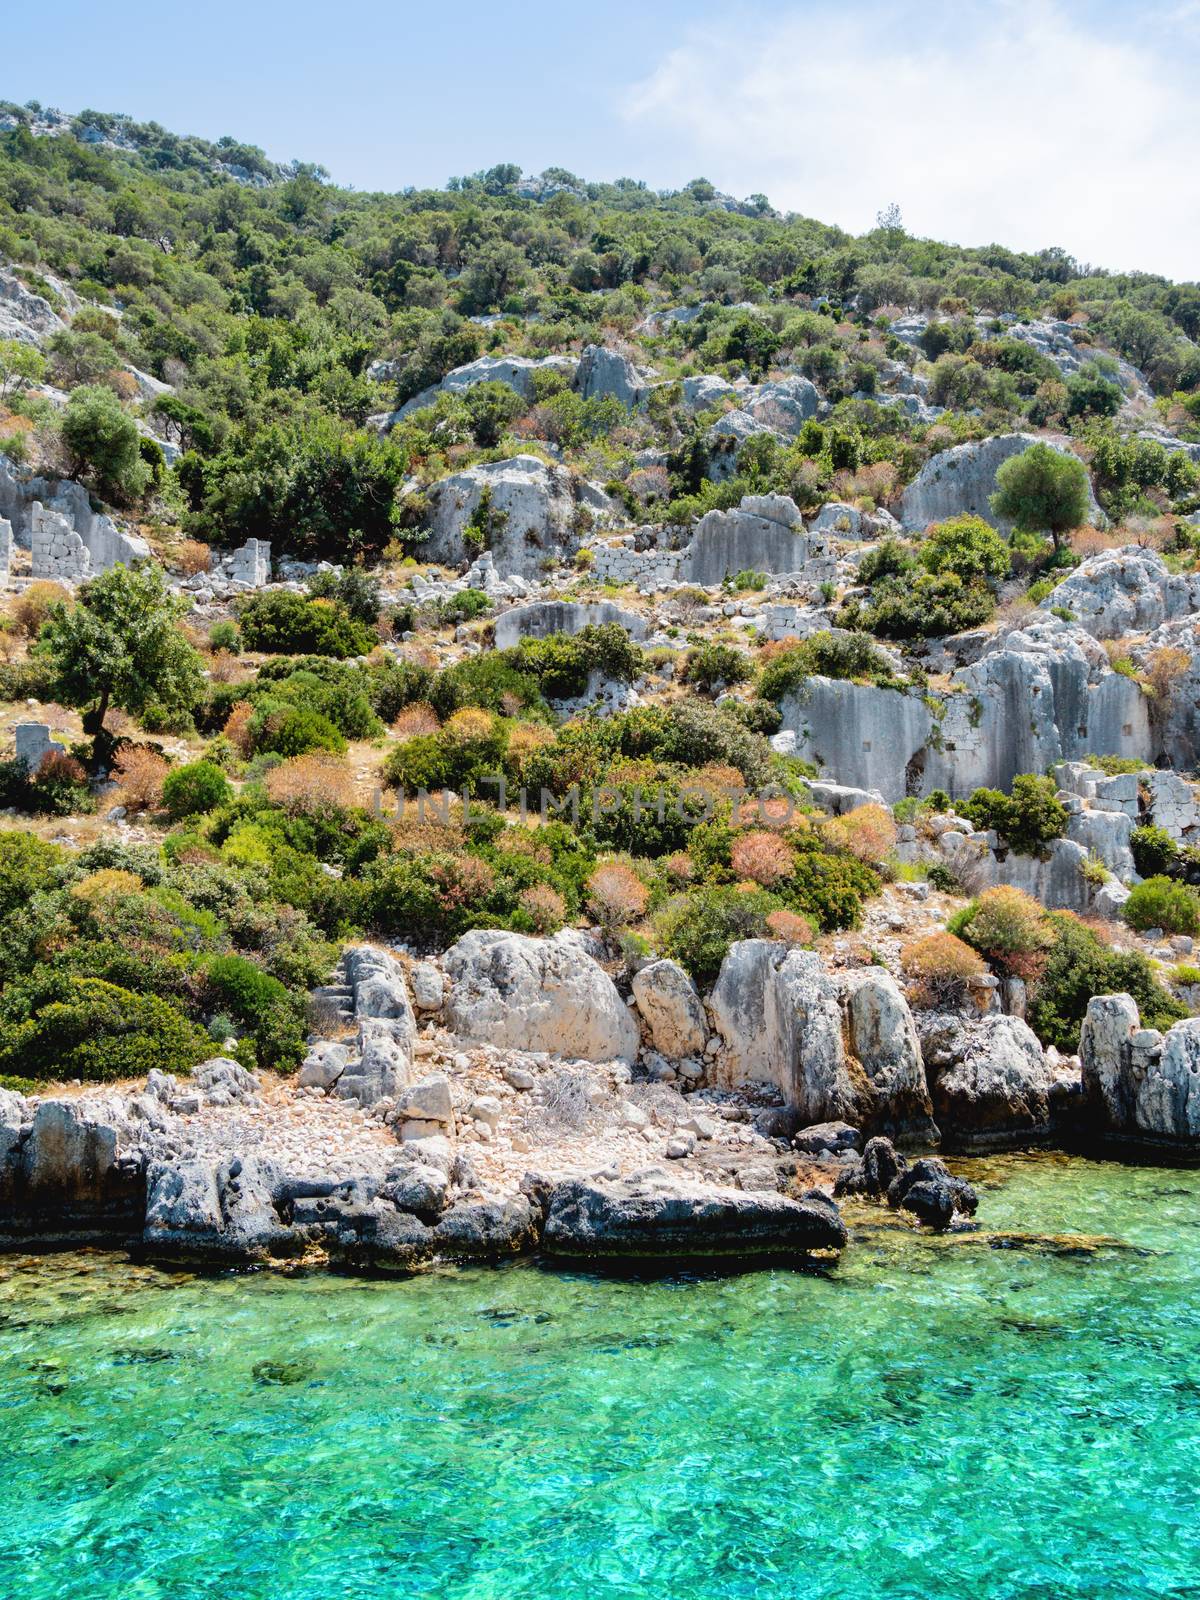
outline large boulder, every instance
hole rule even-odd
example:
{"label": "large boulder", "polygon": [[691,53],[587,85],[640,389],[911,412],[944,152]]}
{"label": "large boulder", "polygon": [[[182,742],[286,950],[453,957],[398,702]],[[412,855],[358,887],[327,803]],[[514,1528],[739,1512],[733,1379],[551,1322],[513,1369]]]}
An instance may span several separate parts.
{"label": "large boulder", "polygon": [[866,1081],[860,1097],[860,1122],[878,1132],[906,1142],[928,1144],[937,1140],[922,1051],[912,1013],[894,978],[883,968],[873,967],[848,974],[843,981],[846,1044],[852,1058],[858,1062]]}
{"label": "large boulder", "polygon": [[[1064,444],[1016,432],[956,446],[933,455],[902,494],[898,515],[905,531],[920,531],[929,525],[965,513],[976,515],[1003,531],[1011,531],[1011,526],[992,511],[989,498],[995,492],[997,471],[1004,462],[1042,441],[1064,454],[1070,453]],[[1092,497],[1089,521],[1100,522],[1104,519]]]}
{"label": "large boulder", "polygon": [[744,409],[755,421],[789,437],[797,434],[804,423],[816,416],[821,401],[815,385],[807,378],[799,375],[791,375],[782,379],[761,384],[744,403]]}
{"label": "large boulder", "polygon": [[550,1195],[543,1235],[543,1248],[552,1256],[586,1260],[677,1259],[716,1257],[794,1256],[814,1251],[840,1250],[846,1243],[846,1230],[835,1205],[821,1196],[795,1201],[770,1190],[747,1192],[736,1189],[686,1183],[657,1171],[626,1179],[578,1179],[559,1184]]}
{"label": "large boulder", "polygon": [[649,387],[646,377],[625,357],[602,346],[593,344],[585,347],[574,377],[574,386],[584,399],[603,398],[616,398],[626,409],[634,409],[644,401]]}
{"label": "large boulder", "polygon": [[12,340],[40,348],[55,333],[63,330],[67,326],[45,298],[31,290],[9,268],[0,268],[0,340],[7,341]]}
{"label": "large boulder", "polygon": [[824,969],[819,956],[765,939],[737,941],[728,950],[709,1000],[709,1009],[724,1046],[710,1067],[711,1078],[730,1087],[761,1081],[774,1084],[805,1124],[841,1120],[857,1124],[859,1099],[846,1056],[838,985]]}
{"label": "large boulder", "polygon": [[694,985],[685,971],[674,961],[664,959],[651,962],[637,972],[632,981],[633,994],[654,1049],[669,1059],[680,1059],[701,1054],[707,1040],[707,1028],[703,1006]]}
{"label": "large boulder", "polygon": [[825,553],[825,540],[808,538],[793,500],[781,495],[745,496],[737,508],[725,511],[715,510],[706,513],[696,526],[682,564],[681,575],[684,580],[705,587],[719,586],[725,578],[745,570],[773,573],[799,572],[814,555]]}
{"label": "large boulder", "polygon": [[1023,1142],[1049,1133],[1053,1078],[1040,1043],[1027,1024],[1013,1016],[1000,1015],[971,1019],[949,1013],[931,1013],[922,1018],[921,1033],[935,1114],[946,1141],[962,1146],[980,1147]]}
{"label": "large boulder", "polygon": [[[424,560],[460,568],[479,554],[480,543],[469,536],[477,531],[487,545],[495,571],[501,577],[539,577],[545,563],[571,559],[579,547],[579,503],[574,479],[565,468],[548,465],[536,456],[520,455],[503,461],[472,466],[441,480],[430,489],[428,535],[419,549]],[[486,495],[487,530],[477,530],[472,521]]]}
{"label": "large boulder", "polygon": [[148,1176],[143,1244],[151,1255],[164,1259],[200,1259],[241,1264],[297,1254],[304,1242],[280,1216],[274,1200],[283,1180],[272,1164],[255,1157],[233,1157],[227,1160],[208,1158],[152,1163]]}
{"label": "large boulder", "polygon": [[393,955],[374,946],[366,945],[347,948],[343,960],[353,997],[358,1030],[357,1055],[345,1064],[334,1080],[335,1091],[340,1097],[357,1099],[362,1106],[372,1106],[385,1097],[391,1097],[410,1081],[417,1026],[402,967]]}
{"label": "large boulder", "polygon": [[1129,994],[1094,996],[1089,1002],[1080,1035],[1080,1059],[1084,1092],[1093,1121],[1104,1131],[1128,1130],[1133,1124],[1134,1093],[1131,1065],[1131,1041],[1140,1028],[1140,1017],[1136,1001]]}
{"label": "large boulder", "polygon": [[[480,383],[488,382],[501,383],[529,402],[535,398],[535,374],[541,371],[557,371],[568,381],[573,379],[578,364],[572,357],[549,356],[539,360],[517,356],[492,356],[488,355],[451,370],[443,379],[412,397],[395,411],[368,420],[385,431],[410,414],[432,404],[440,393],[461,393]],[[373,362],[368,374],[377,381],[388,382],[396,375],[396,368],[388,361]]]}
{"label": "large boulder", "polygon": [[44,1100],[35,1108],[18,1096],[6,1094],[0,1108],[0,1231],[49,1242],[60,1239],[78,1240],[136,1229],[144,1197],[144,1161],[133,1142],[125,1103],[114,1097],[92,1101]]}
{"label": "large boulder", "polygon": [[498,930],[475,930],[464,935],[446,953],[443,964],[452,984],[446,1010],[449,1029],[463,1039],[515,1049],[599,1062],[636,1059],[639,1042],[638,1028],[611,979],[574,938],[562,935],[543,940]]}

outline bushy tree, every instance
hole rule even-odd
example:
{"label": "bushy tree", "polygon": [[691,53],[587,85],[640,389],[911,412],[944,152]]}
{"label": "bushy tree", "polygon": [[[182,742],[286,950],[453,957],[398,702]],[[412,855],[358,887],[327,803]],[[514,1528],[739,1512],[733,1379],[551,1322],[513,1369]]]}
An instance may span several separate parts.
{"label": "bushy tree", "polygon": [[83,712],[83,729],[93,740],[92,762],[97,769],[108,766],[114,744],[104,725],[109,710],[116,708],[140,717],[152,709],[187,713],[199,698],[203,685],[202,661],[177,625],[187,605],[169,593],[162,570],[147,563],[134,569],[120,565],[82,585],[73,607],[61,602],[52,606],[36,648],[51,667],[53,698]]}
{"label": "bushy tree", "polygon": [[142,459],[141,440],[134,420],[123,408],[113,391],[101,385],[82,385],[73,391],[63,414],[61,428],[63,442],[72,457],[72,472],[90,475],[103,495],[116,501],[131,502],[143,495],[151,482],[151,467]]}
{"label": "bushy tree", "polygon": [[1049,533],[1058,549],[1065,534],[1085,521],[1089,506],[1089,482],[1086,468],[1076,457],[1040,442],[1001,464],[996,476],[997,488],[990,501],[993,512],[1025,531]]}

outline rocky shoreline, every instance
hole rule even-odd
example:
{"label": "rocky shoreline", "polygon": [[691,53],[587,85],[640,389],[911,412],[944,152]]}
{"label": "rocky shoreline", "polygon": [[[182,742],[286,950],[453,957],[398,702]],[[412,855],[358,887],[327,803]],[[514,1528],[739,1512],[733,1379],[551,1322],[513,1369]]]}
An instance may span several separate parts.
{"label": "rocky shoreline", "polygon": [[465,936],[439,960],[411,961],[374,945],[348,948],[337,978],[319,994],[327,1027],[293,1080],[250,1073],[231,1058],[215,1057],[184,1078],[153,1070],[144,1084],[27,1097],[0,1090],[0,1249],[111,1244],[156,1261],[246,1265],[304,1261],[357,1270],[413,1271],[440,1262],[495,1262],[526,1255],[593,1264],[788,1261],[839,1253],[849,1241],[839,1202],[884,1202],[914,1225],[940,1231],[971,1226],[978,1198],[933,1152],[1046,1145],[1157,1149],[1185,1159],[1200,1149],[1189,1131],[1200,1021],[1190,1019],[1161,1034],[1142,1027],[1129,996],[1100,996],[1090,1004],[1078,1058],[1048,1059],[1023,1021],[1005,1014],[912,1013],[892,977],[878,966],[832,975],[815,955],[752,939],[734,945],[706,1002],[671,961],[644,964],[626,1001],[578,932],[543,940],[487,931]]}

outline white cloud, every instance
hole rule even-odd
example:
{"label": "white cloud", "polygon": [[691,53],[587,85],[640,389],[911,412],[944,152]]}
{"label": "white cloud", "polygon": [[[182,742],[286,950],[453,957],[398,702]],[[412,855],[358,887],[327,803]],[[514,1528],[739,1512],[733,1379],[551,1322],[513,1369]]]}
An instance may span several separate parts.
{"label": "white cloud", "polygon": [[898,201],[910,232],[966,244],[997,242],[1024,250],[1057,244],[1097,266],[1162,272],[1177,278],[1200,278],[1200,98],[1194,93],[1195,49],[1175,14],[1127,11],[1124,36],[1101,30],[1063,7],[1027,3],[876,6],[826,0],[764,14],[746,10],[694,28],[626,93],[620,112],[629,124],[660,147],[646,167],[673,166],[676,181],[701,173],[735,194],[764,191],[776,205],[862,232],[887,202]]}

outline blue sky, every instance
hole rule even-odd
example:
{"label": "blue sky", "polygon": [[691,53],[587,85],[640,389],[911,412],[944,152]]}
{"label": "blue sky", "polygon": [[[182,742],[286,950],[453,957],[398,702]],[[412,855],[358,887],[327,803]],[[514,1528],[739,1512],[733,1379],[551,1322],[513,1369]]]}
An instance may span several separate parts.
{"label": "blue sky", "polygon": [[272,157],[318,160],[339,180],[364,189],[427,185],[507,159],[535,172],[555,163],[590,177],[636,176],[663,188],[702,174],[737,195],[763,191],[778,205],[862,231],[887,202],[897,200],[912,231],[975,245],[995,240],[1022,249],[1057,243],[1092,263],[1200,278],[1200,0],[1141,5],[1013,0],[881,4],[831,0],[786,4],[611,0],[606,6],[456,2],[416,6],[361,0],[342,9],[305,0],[211,0],[203,9],[117,0],[102,8],[61,0],[53,9],[54,49],[47,47],[47,16],[25,6],[6,17],[0,98],[119,111],[213,138],[226,132],[261,145]]}

